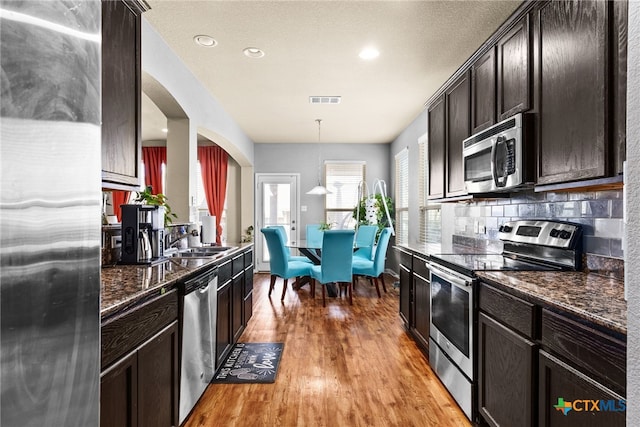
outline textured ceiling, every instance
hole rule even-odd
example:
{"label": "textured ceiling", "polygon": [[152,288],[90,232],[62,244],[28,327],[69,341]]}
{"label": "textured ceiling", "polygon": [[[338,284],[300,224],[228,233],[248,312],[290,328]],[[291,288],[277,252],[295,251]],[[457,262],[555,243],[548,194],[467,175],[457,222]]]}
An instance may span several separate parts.
{"label": "textured ceiling", "polygon": [[[318,142],[317,118],[322,119],[321,142],[360,143],[389,143],[422,112],[424,103],[442,84],[498,27],[522,2],[518,1],[189,1],[147,0],[151,8],[144,16],[186,65],[255,143],[276,142]],[[143,104],[143,140],[165,138],[156,126],[163,120],[151,117],[152,104],[147,98]],[[313,95],[339,95],[343,101],[337,105],[311,105],[308,98]],[[381,56],[371,61],[364,61],[357,56],[360,50],[369,45],[377,46]],[[219,43],[216,47],[207,48],[195,45],[193,37],[199,34],[209,35]],[[241,53],[246,46],[264,49],[265,57],[258,59],[248,58]]]}

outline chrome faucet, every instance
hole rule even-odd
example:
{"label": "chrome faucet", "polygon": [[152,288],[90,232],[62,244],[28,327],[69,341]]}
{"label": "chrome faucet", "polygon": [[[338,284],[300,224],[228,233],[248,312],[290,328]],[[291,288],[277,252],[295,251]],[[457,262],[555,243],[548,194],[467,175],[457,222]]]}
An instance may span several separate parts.
{"label": "chrome faucet", "polygon": [[169,249],[173,247],[181,240],[187,237],[191,236],[195,237],[199,236],[199,231],[195,229],[190,232],[185,232],[181,233],[173,240],[166,246],[166,249]]}

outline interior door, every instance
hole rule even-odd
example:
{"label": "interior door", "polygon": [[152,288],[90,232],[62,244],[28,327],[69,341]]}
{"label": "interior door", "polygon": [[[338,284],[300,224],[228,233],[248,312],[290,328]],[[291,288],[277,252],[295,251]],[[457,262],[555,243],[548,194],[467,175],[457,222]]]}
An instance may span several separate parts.
{"label": "interior door", "polygon": [[296,243],[299,237],[299,200],[298,183],[300,178],[299,174],[256,174],[256,220],[255,246],[256,252],[256,267],[258,271],[269,271],[269,254],[262,234],[259,229],[267,226],[280,225],[285,228],[288,238],[288,242]]}

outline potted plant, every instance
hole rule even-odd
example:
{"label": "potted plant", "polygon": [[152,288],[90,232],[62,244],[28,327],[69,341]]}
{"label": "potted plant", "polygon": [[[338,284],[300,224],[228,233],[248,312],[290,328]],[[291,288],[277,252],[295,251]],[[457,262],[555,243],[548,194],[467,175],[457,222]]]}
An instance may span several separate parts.
{"label": "potted plant", "polygon": [[177,214],[173,213],[170,206],[167,202],[167,198],[163,193],[153,194],[151,186],[147,186],[143,191],[138,192],[136,197],[135,202],[154,206],[160,206],[164,207],[165,215],[165,219],[164,223],[165,227],[172,225],[173,219],[177,218]]}
{"label": "potted plant", "polygon": [[[393,224],[395,220],[394,203],[390,197],[385,197],[383,203],[383,196],[377,193],[361,200],[353,210],[352,217],[358,221],[356,227],[363,225],[378,225],[378,230],[376,240],[383,228],[390,226],[384,205],[385,201]],[[375,221],[370,221],[367,216],[367,201],[369,201],[369,211],[373,210],[375,217]]]}

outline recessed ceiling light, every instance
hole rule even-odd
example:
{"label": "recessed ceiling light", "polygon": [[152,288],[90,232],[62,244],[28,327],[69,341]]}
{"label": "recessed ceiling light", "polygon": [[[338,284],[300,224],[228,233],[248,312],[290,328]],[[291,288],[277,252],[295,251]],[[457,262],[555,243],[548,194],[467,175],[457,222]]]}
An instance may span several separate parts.
{"label": "recessed ceiling light", "polygon": [[368,47],[366,48],[365,48],[359,53],[359,57],[364,60],[371,60],[376,58],[379,56],[379,52],[376,48],[372,47]]}
{"label": "recessed ceiling light", "polygon": [[244,55],[250,58],[261,58],[266,54],[261,49],[253,47],[248,47],[243,50]]}
{"label": "recessed ceiling light", "polygon": [[160,130],[164,133],[168,133],[168,129],[167,128],[163,128]]}
{"label": "recessed ceiling light", "polygon": [[213,47],[217,45],[217,41],[211,37],[206,35],[198,35],[193,38],[196,44],[197,44],[204,47]]}

